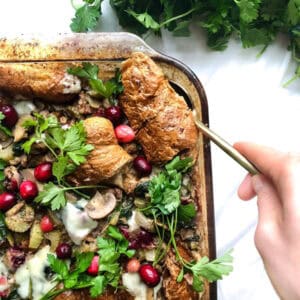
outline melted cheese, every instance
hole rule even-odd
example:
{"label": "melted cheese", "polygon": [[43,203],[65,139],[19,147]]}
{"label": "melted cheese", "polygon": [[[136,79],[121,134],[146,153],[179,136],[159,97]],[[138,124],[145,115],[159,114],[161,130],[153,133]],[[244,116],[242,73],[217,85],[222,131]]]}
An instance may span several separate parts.
{"label": "melted cheese", "polygon": [[14,103],[14,107],[19,115],[30,115],[32,111],[34,111],[36,108],[34,104],[30,101],[18,101]]}
{"label": "melted cheese", "polygon": [[131,232],[140,228],[141,227],[137,224],[136,219],[136,211],[134,210],[133,209],[131,217],[129,218],[127,222],[128,222],[128,227],[129,225],[128,231]]}
{"label": "melted cheese", "polygon": [[75,244],[80,245],[80,244],[85,237],[93,230],[97,227],[97,222],[93,221],[87,214],[86,212],[81,210],[74,205],[70,203],[68,203],[62,211],[62,220],[69,235],[71,239]]}
{"label": "melted cheese", "polygon": [[55,283],[52,283],[47,280],[45,274],[45,269],[49,264],[47,258],[47,254],[50,253],[50,246],[46,246],[38,251],[34,256],[29,259],[16,271],[15,276],[15,280],[18,287],[17,291],[21,298],[24,299],[30,298],[34,300],[38,300],[45,294],[55,286]]}
{"label": "melted cheese", "polygon": [[135,300],[146,300],[147,298],[147,286],[142,282],[138,273],[124,273],[122,276],[122,280],[123,284],[129,293],[134,297],[135,297]]}
{"label": "melted cheese", "polygon": [[9,287],[8,280],[7,282],[8,271],[6,267],[3,263],[1,257],[0,262],[0,278],[3,280],[0,280],[0,292],[6,291]]}
{"label": "melted cheese", "polygon": [[63,89],[64,87],[63,92],[64,94],[68,94],[79,93],[81,89],[81,82],[76,76],[69,74],[66,73],[63,78],[60,82],[61,85],[62,83]]}

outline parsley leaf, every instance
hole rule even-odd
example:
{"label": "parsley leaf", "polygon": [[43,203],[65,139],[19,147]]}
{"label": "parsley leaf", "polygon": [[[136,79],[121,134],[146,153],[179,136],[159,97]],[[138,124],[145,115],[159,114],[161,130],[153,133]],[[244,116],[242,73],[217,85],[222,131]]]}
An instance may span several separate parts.
{"label": "parsley leaf", "polygon": [[180,203],[180,193],[182,176],[181,172],[186,172],[191,166],[193,163],[191,158],[186,158],[181,160],[178,156],[165,166],[165,170],[152,178],[149,184],[149,193],[151,200],[151,209],[158,210],[164,215],[168,215],[175,211],[179,207]]}
{"label": "parsley leaf", "polygon": [[67,202],[65,195],[65,188],[62,188],[56,185],[52,182],[48,182],[50,183],[45,184],[43,189],[34,200],[37,203],[39,203],[43,205],[50,206],[52,210],[58,210],[65,206]]}
{"label": "parsley leaf", "polygon": [[145,28],[154,30],[155,31],[159,30],[160,28],[160,24],[153,19],[151,15],[150,15],[146,12],[138,14],[131,9],[126,10],[126,12],[130,15],[131,15],[138,21],[142,24],[143,24]]}
{"label": "parsley leaf", "polygon": [[[85,272],[91,263],[94,255],[92,252],[84,252],[82,253],[77,253],[75,258],[76,258],[75,264],[72,268],[63,260],[59,259],[52,254],[48,254],[47,258],[48,258],[49,265],[52,270],[55,274],[53,280],[57,282],[57,286],[41,298],[41,300],[46,300],[52,299],[60,293],[66,290],[71,289],[77,289],[94,286],[94,278],[85,274]],[[63,288],[59,287],[61,282],[63,284]]]}
{"label": "parsley leaf", "polygon": [[100,15],[102,14],[101,9],[101,4],[103,0],[92,0],[94,1],[86,0],[82,0],[85,2],[84,5],[76,9],[75,17],[72,20],[70,27],[73,32],[86,32],[95,28],[99,19]]}
{"label": "parsley leaf", "polygon": [[190,223],[196,215],[197,211],[194,203],[190,203],[186,205],[182,205],[182,203],[178,208],[178,221],[184,223]]}
{"label": "parsley leaf", "polygon": [[123,91],[123,86],[121,80],[121,74],[119,69],[116,69],[115,76],[111,79],[105,82],[98,78],[99,68],[97,65],[86,62],[82,62],[82,67],[74,67],[67,70],[68,73],[79,77],[87,80],[92,90],[97,94],[106,98],[113,101],[115,97]]}
{"label": "parsley leaf", "polygon": [[193,277],[193,287],[196,292],[202,292],[204,284],[203,280],[204,278],[211,282],[222,279],[224,275],[228,275],[234,268],[230,265],[233,261],[233,257],[231,256],[232,250],[230,250],[222,256],[210,262],[207,257],[203,257],[197,262],[193,264],[189,268],[192,273]]}
{"label": "parsley leaf", "polygon": [[235,4],[236,3],[240,10],[240,16],[241,20],[247,23],[249,23],[257,19],[258,15],[258,11],[261,1],[262,0],[234,0]]}
{"label": "parsley leaf", "polygon": [[122,254],[128,257],[132,257],[136,251],[128,249],[129,244],[128,240],[124,237],[117,227],[109,226],[106,232],[107,237],[102,237],[98,238],[97,243],[99,250],[98,252],[99,256],[99,274],[95,280],[95,285],[90,290],[91,296],[95,297],[102,294],[107,286],[111,286],[117,289],[122,271],[121,265],[119,261]]}

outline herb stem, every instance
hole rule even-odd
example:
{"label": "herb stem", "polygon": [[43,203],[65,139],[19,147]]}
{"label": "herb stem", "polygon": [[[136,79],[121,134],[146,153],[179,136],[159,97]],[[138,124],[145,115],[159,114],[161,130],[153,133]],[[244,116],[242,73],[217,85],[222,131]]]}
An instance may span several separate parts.
{"label": "herb stem", "polygon": [[176,20],[184,17],[192,13],[199,8],[197,7],[195,7],[187,11],[186,12],[179,15],[173,17],[159,24],[158,30],[159,29],[168,24],[169,23],[170,23]]}

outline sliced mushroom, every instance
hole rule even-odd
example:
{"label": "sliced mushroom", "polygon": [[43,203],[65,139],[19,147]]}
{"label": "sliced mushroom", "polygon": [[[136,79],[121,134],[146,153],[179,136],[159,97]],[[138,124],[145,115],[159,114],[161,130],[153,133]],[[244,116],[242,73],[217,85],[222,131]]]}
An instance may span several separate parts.
{"label": "sliced mushroom", "polygon": [[8,228],[9,229],[15,232],[21,232],[19,233],[25,232],[31,227],[34,220],[34,212],[33,208],[27,205],[23,202],[20,202],[6,212],[5,222]]}
{"label": "sliced mushroom", "polygon": [[135,222],[141,227],[151,232],[154,232],[154,221],[152,219],[148,218],[141,212],[137,210],[136,211],[135,218]]}
{"label": "sliced mushroom", "polygon": [[50,241],[51,245],[50,249],[53,253],[59,244],[61,239],[61,237],[62,233],[58,230],[53,230],[53,231],[46,233],[44,233],[45,238]]}
{"label": "sliced mushroom", "polygon": [[25,137],[26,133],[26,129],[23,127],[23,123],[27,120],[33,118],[29,115],[22,115],[18,120],[13,131],[14,142],[17,142],[21,140]]}
{"label": "sliced mushroom", "polygon": [[116,202],[116,198],[112,192],[108,192],[103,195],[99,192],[97,191],[95,195],[94,196],[85,207],[85,210],[89,216],[93,219],[100,219],[105,217],[113,211],[116,206],[117,200]]}

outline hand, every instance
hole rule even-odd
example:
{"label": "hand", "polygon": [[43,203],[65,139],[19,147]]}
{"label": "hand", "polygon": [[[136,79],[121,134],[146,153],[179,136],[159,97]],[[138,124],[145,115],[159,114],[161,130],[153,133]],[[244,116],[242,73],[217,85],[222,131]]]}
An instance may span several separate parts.
{"label": "hand", "polygon": [[255,234],[255,244],[264,262],[266,270],[275,289],[281,298],[289,300],[300,299],[300,154],[283,153],[270,148],[250,143],[239,142],[233,146],[254,164],[260,170],[261,174],[253,176],[247,175],[239,187],[238,194],[242,200],[249,200],[257,194],[258,214],[259,212],[258,222]]}

